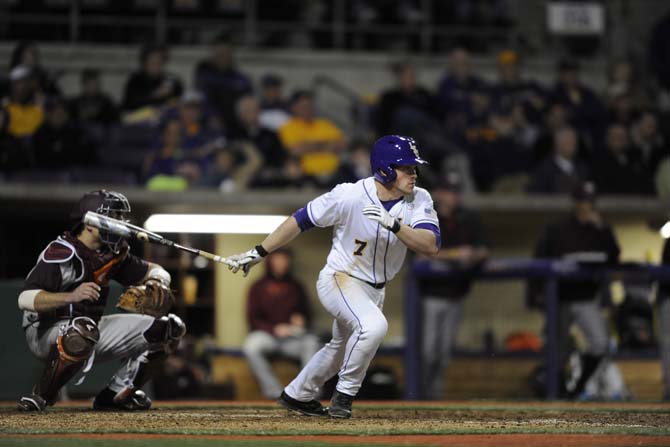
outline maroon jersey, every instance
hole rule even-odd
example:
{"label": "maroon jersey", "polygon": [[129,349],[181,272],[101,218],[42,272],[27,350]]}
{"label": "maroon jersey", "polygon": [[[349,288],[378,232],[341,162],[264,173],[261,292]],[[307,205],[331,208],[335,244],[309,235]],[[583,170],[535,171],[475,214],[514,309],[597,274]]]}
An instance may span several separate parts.
{"label": "maroon jersey", "polygon": [[247,315],[250,331],[261,330],[273,334],[273,329],[277,324],[290,322],[290,316],[295,313],[302,314],[308,321],[309,315],[308,300],[300,283],[291,277],[287,277],[283,279],[276,279],[268,275],[253,284],[249,292],[247,304]]}
{"label": "maroon jersey", "polygon": [[33,290],[38,289],[54,293],[69,292],[86,282],[95,282],[101,287],[100,298],[97,302],[85,301],[71,304],[52,311],[40,313],[31,311],[24,312],[24,327],[39,321],[43,324],[48,324],[60,319],[81,316],[86,316],[98,321],[104,312],[109,292],[109,280],[116,280],[124,286],[136,284],[145,276],[148,268],[147,262],[129,253],[127,243],[117,255],[109,250],[91,250],[68,231],[51,242],[40,255],[36,265],[30,272],[25,281],[23,290]]}

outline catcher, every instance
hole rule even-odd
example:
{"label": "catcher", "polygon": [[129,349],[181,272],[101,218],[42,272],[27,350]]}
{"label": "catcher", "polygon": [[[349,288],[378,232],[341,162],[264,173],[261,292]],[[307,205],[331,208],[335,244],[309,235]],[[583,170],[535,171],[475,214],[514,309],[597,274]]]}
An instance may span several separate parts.
{"label": "catcher", "polygon": [[[148,410],[152,402],[141,389],[186,332],[186,327],[178,316],[167,313],[175,300],[169,288],[171,279],[169,273],[160,266],[143,260],[131,254],[126,240],[82,223],[82,218],[88,210],[119,219],[126,219],[131,209],[125,196],[116,192],[100,190],[84,194],[71,214],[73,227],[48,245],[39,256],[37,263],[28,275],[18,301],[19,308],[24,311],[22,324],[30,351],[45,363],[42,375],[30,394],[19,399],[18,409],[24,411],[42,411],[55,403],[60,389],[80,371],[85,374],[94,363],[121,358],[122,366],[95,399],[92,407],[97,410]],[[117,306],[134,313],[103,316],[109,292],[108,282],[113,279],[130,288],[122,295]]]}

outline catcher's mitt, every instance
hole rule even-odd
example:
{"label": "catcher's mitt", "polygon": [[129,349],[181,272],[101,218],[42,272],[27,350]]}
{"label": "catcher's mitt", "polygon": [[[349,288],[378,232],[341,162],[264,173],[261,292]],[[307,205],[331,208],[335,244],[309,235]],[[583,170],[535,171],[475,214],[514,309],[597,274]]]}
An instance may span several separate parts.
{"label": "catcher's mitt", "polygon": [[159,317],[167,315],[175,300],[174,294],[168,287],[156,280],[148,279],[142,285],[129,287],[120,297],[116,307],[123,309],[129,312],[150,315],[155,317]]}

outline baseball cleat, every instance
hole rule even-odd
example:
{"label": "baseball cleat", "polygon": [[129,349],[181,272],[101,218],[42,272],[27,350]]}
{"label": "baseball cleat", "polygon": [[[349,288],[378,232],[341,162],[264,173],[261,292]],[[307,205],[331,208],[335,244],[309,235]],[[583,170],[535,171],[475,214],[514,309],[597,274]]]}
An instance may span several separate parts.
{"label": "baseball cleat", "polygon": [[17,410],[24,412],[34,412],[45,411],[47,407],[47,403],[45,399],[38,395],[32,394],[33,395],[25,396],[21,397],[17,405]]}
{"label": "baseball cleat", "polygon": [[288,410],[295,411],[307,416],[324,417],[328,416],[328,410],[324,407],[316,400],[312,400],[308,402],[302,402],[292,398],[283,391],[277,401],[279,404]]}
{"label": "baseball cleat", "polygon": [[104,388],[96,397],[93,403],[94,410],[103,411],[138,411],[147,410],[151,407],[152,403],[151,399],[141,390],[128,388],[117,393],[108,388]]}
{"label": "baseball cleat", "polygon": [[346,419],[351,418],[352,414],[352,404],[354,397],[340,392],[336,390],[332,397],[331,404],[328,410],[330,417],[335,418],[339,418]]}

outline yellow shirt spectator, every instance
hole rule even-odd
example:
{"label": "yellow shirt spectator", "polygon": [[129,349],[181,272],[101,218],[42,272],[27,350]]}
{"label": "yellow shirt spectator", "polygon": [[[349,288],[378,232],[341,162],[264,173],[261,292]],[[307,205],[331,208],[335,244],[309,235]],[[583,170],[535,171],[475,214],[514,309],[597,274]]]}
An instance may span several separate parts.
{"label": "yellow shirt spectator", "polygon": [[315,176],[333,174],[338,168],[340,163],[338,154],[328,151],[303,151],[300,147],[306,144],[323,144],[343,142],[344,136],[340,129],[328,120],[317,118],[307,121],[297,117],[291,117],[279,130],[279,136],[282,143],[289,153],[296,154],[303,152],[300,156],[301,168],[305,174]]}
{"label": "yellow shirt spectator", "polygon": [[14,102],[10,102],[4,106],[7,113],[9,120],[7,132],[11,135],[18,138],[25,138],[33,135],[41,125],[44,119],[44,114],[42,106],[33,103],[23,104]]}

